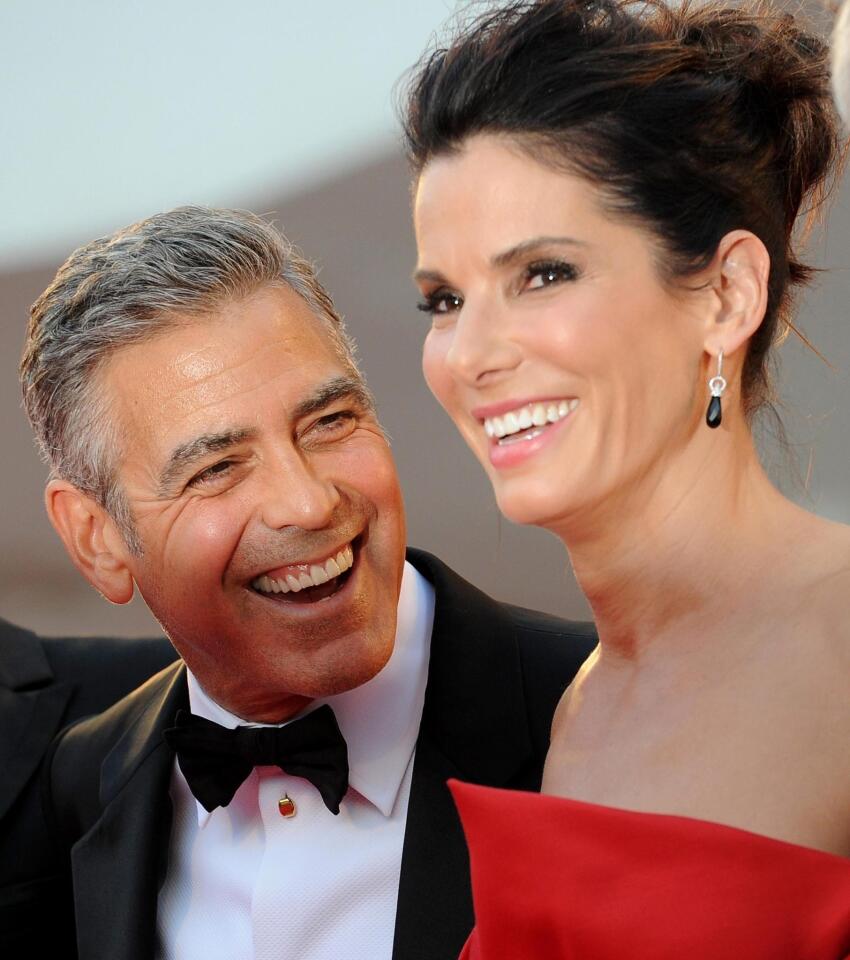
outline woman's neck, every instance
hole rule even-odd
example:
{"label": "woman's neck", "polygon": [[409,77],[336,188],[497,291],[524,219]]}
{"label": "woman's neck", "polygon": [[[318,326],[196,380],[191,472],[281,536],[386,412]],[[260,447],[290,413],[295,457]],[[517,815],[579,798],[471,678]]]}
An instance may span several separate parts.
{"label": "woman's neck", "polygon": [[692,447],[654,474],[648,473],[619,495],[608,497],[579,521],[571,520],[559,533],[569,552],[576,577],[592,608],[600,637],[600,652],[628,660],[648,662],[657,654],[668,656],[670,649],[685,653],[690,642],[701,647],[706,634],[729,632],[738,616],[742,625],[763,597],[767,562],[782,564],[808,515],[780,494],[763,471],[748,431],[743,426],[737,431],[698,438]]}

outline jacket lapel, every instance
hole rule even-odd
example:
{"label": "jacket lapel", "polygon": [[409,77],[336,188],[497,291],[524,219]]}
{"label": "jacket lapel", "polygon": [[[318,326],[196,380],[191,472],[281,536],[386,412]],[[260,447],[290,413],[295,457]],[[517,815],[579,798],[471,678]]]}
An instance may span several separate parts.
{"label": "jacket lapel", "polygon": [[75,844],[71,852],[76,916],[86,919],[78,928],[79,960],[148,960],[155,955],[157,896],[166,865],[171,822],[169,787],[174,755],[162,738],[162,731],[172,723],[177,710],[188,705],[184,665],[180,661],[161,676],[160,688],[106,757],[101,769],[100,795],[103,812],[90,830]]}
{"label": "jacket lapel", "polygon": [[434,586],[436,599],[428,682],[416,752],[404,844],[397,911],[393,960],[455,960],[473,924],[468,855],[461,826],[445,781],[451,777],[494,786],[506,786],[533,755],[515,629],[502,607],[428,554],[410,549],[407,557]]}
{"label": "jacket lapel", "polygon": [[405,833],[392,960],[455,960],[474,922],[469,880],[469,861],[463,834],[450,793],[445,785],[447,779],[459,776],[459,772],[429,739],[420,737],[417,747]]}
{"label": "jacket lapel", "polygon": [[70,683],[51,683],[53,675],[38,638],[30,632],[0,622],[0,753],[0,768],[4,772],[0,782],[0,819],[5,815],[33,774],[49,743],[58,730],[72,691]]}

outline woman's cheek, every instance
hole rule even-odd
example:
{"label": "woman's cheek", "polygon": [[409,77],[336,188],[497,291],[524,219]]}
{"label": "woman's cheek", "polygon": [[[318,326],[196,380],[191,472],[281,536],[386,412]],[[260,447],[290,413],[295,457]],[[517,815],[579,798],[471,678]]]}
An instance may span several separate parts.
{"label": "woman's cheek", "polygon": [[432,328],[427,335],[423,348],[422,368],[426,382],[434,396],[453,419],[456,415],[452,408],[453,381],[446,362],[447,355],[450,345],[450,334],[446,331],[441,331]]}

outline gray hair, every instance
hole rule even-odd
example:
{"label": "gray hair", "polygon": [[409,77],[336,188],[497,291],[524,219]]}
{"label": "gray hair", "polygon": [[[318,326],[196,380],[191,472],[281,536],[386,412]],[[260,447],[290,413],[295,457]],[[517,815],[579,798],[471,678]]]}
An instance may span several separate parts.
{"label": "gray hair", "polygon": [[94,499],[114,518],[131,549],[141,552],[128,503],[115,472],[121,449],[117,426],[109,413],[109,402],[100,389],[100,373],[115,350],[148,340],[187,318],[205,313],[227,302],[242,299],[264,286],[286,286],[299,295],[326,324],[332,345],[347,369],[362,382],[351,341],[330,297],[318,281],[315,270],[274,226],[250,212],[187,205],[149,218],[76,249],[60,268],[52,283],[32,306],[20,371],[24,404],[42,454],[52,472]]}

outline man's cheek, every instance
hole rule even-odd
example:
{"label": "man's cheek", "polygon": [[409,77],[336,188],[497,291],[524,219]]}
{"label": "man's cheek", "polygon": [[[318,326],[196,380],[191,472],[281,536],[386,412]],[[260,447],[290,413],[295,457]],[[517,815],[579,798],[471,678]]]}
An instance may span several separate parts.
{"label": "man's cheek", "polygon": [[396,466],[388,447],[382,438],[370,437],[368,443],[353,445],[347,450],[345,458],[341,460],[339,474],[345,478],[345,482],[356,489],[360,495],[377,506],[391,504],[395,507],[400,503],[401,497]]}
{"label": "man's cheek", "polygon": [[174,575],[198,582],[220,581],[239,540],[244,520],[234,511],[218,509],[211,503],[200,504],[195,510],[185,512],[174,526],[167,541],[164,559],[166,568]]}
{"label": "man's cheek", "polygon": [[224,494],[216,497],[207,497],[194,503],[191,510],[186,510],[180,519],[184,535],[206,549],[213,550],[216,554],[231,550],[238,541],[246,519],[250,514],[250,506],[236,496]]}

